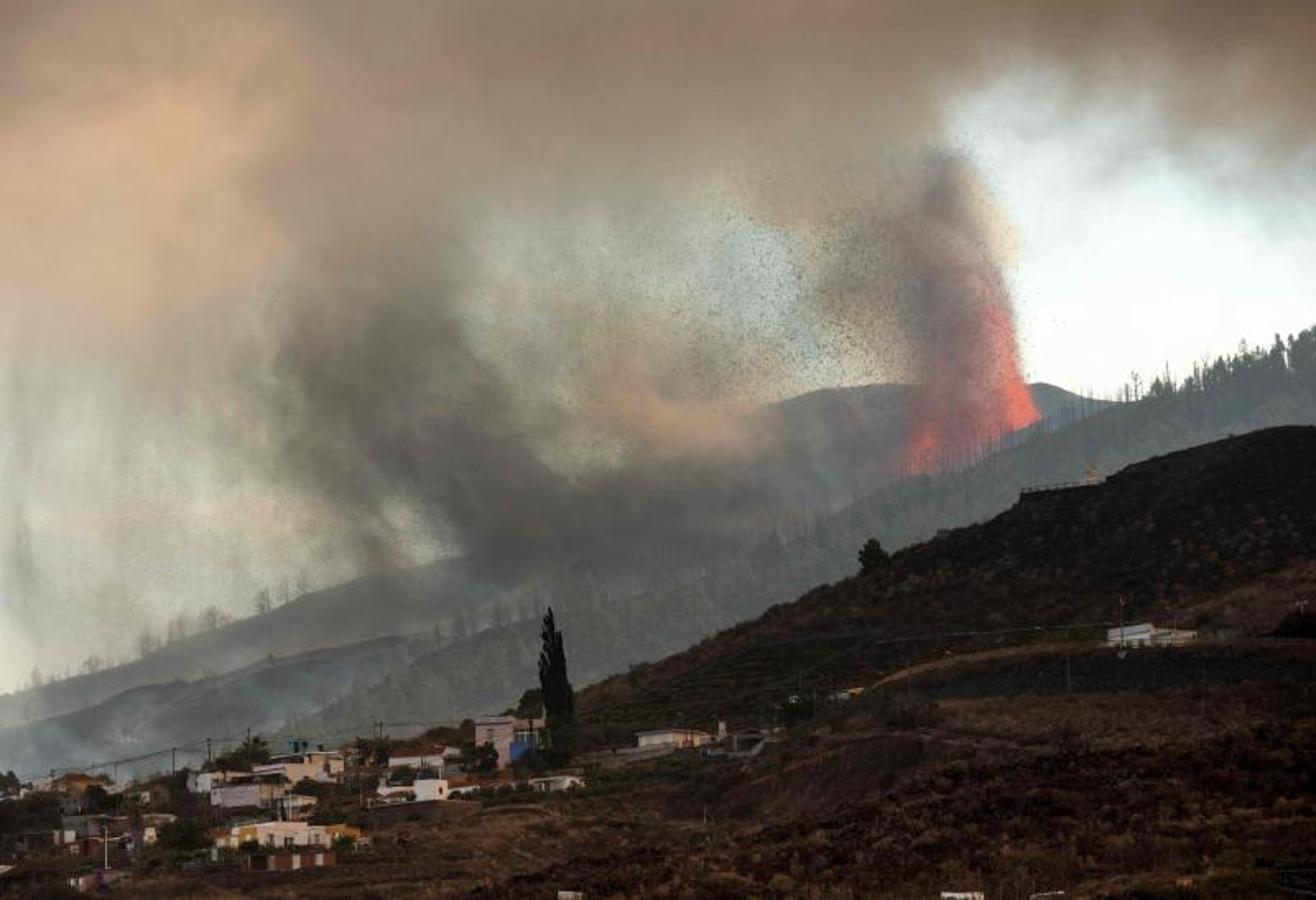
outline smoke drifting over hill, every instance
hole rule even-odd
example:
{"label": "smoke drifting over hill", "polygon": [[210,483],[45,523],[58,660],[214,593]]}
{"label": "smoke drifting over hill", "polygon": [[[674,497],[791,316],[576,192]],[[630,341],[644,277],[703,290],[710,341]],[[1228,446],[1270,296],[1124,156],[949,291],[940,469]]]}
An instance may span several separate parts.
{"label": "smoke drifting over hill", "polygon": [[[4,360],[0,617],[45,647],[73,609],[82,630],[70,643],[97,647],[159,611],[212,602],[229,605],[295,563],[324,581],[366,567],[469,551],[493,574],[513,575],[591,547],[716,537],[768,502],[736,475],[742,462],[775,440],[772,424],[749,410],[798,390],[838,382],[917,379],[927,384],[911,454],[1027,422],[997,257],[962,206],[971,175],[954,165],[929,181],[927,159],[940,157],[947,104],[985,79],[1023,67],[1055,68],[1080,104],[1144,90],[1164,108],[1166,149],[1197,162],[1202,138],[1229,132],[1268,171],[1310,143],[1312,19],[1305,4],[1166,2],[1147,4],[698,3],[226,4],[143,2],[118,4],[7,3],[0,15],[0,345]],[[979,312],[944,298],[969,292]]]}

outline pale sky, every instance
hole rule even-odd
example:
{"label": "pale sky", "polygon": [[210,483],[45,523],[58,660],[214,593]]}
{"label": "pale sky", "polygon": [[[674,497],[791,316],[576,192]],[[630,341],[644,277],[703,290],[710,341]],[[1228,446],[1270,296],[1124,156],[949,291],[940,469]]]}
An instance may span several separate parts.
{"label": "pale sky", "polygon": [[1027,378],[1112,395],[1135,368],[1145,375],[1159,374],[1165,365],[1179,378],[1204,356],[1235,352],[1240,340],[1268,345],[1276,333],[1286,335],[1316,324],[1316,216],[1302,194],[1284,196],[1231,179],[1229,147],[1218,147],[1216,156],[1190,168],[1149,140],[1156,135],[1155,109],[1088,109],[1081,115],[1065,109],[1054,85],[1037,75],[1000,81],[964,99],[951,121],[951,141],[970,155],[1015,230],[1016,259],[1010,272]]}

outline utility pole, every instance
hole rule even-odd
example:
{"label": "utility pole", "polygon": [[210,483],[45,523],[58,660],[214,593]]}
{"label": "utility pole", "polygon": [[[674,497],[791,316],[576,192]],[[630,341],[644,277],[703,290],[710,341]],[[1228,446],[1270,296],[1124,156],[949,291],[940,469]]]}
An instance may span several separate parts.
{"label": "utility pole", "polygon": [[1119,610],[1120,645],[1122,650],[1126,646],[1125,619],[1124,615],[1126,602],[1124,596],[1120,595],[1118,599]]}
{"label": "utility pole", "polygon": [[212,741],[210,737],[206,737],[206,755],[207,763],[210,763],[212,760]]}
{"label": "utility pole", "polygon": [[109,833],[109,824],[108,819],[102,819],[103,864],[103,868],[109,870],[108,857]]}
{"label": "utility pole", "polygon": [[173,747],[171,750],[171,774],[176,773],[176,758],[177,748]]}

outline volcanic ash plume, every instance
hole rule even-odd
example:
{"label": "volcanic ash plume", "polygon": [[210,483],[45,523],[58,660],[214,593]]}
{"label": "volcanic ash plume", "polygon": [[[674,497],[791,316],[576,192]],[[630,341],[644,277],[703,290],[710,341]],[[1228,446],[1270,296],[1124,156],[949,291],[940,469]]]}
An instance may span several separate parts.
{"label": "volcanic ash plume", "polygon": [[1040,416],[1021,374],[1012,308],[998,263],[1003,245],[985,197],[966,167],[954,158],[940,158],[930,166],[930,179],[917,209],[903,233],[910,270],[907,284],[915,320],[914,339],[921,382],[911,408],[905,458],[906,467],[917,472],[935,471],[950,460],[961,459],[979,445],[1035,422]]}

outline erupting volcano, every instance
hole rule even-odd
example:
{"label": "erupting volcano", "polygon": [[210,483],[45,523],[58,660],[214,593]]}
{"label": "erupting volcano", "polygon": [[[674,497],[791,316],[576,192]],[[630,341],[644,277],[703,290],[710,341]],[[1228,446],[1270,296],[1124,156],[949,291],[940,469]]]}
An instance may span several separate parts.
{"label": "erupting volcano", "polygon": [[910,409],[904,462],[906,470],[923,473],[935,471],[972,453],[977,446],[1037,421],[1039,413],[1020,369],[1013,313],[999,265],[1000,242],[991,226],[988,204],[966,168],[958,160],[942,158],[933,165],[932,176],[906,238],[911,266],[910,279],[918,332],[920,383]]}

